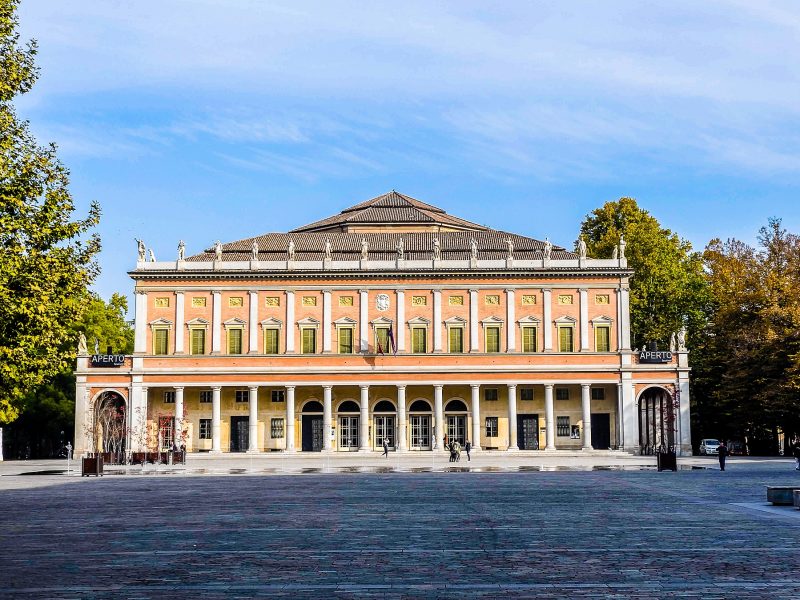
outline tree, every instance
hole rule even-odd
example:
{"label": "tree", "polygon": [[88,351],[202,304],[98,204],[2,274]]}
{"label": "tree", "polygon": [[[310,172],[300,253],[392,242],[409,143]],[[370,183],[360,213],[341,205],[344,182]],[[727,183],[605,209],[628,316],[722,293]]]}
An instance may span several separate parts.
{"label": "tree", "polygon": [[702,328],[706,318],[708,298],[701,255],[693,251],[690,243],[668,229],[664,229],[649,212],[639,207],[635,199],[622,197],[619,201],[608,202],[585,217],[580,229],[590,255],[609,259],[623,236],[626,242],[626,255],[629,265],[635,272],[630,284],[632,345],[641,348],[648,342],[654,341],[666,344],[672,334],[685,326],[692,332]]}
{"label": "tree", "polygon": [[18,0],[0,0],[0,364],[0,423],[13,421],[17,416],[25,395],[68,367],[75,354],[75,331],[72,325],[82,317],[89,298],[88,288],[99,271],[95,259],[100,247],[97,235],[86,236],[99,220],[99,206],[93,202],[86,219],[73,219],[74,203],[69,191],[68,171],[57,159],[55,145],[40,147],[29,131],[28,123],[17,118],[11,102],[15,97],[30,90],[39,73],[34,63],[36,52],[35,41],[20,47],[16,11]]}

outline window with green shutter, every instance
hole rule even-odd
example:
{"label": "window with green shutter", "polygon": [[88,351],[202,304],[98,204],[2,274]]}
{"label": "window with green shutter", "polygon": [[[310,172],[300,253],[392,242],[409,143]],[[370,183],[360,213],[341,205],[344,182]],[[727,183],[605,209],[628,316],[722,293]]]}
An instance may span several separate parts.
{"label": "window with green shutter", "polygon": [[522,352],[528,353],[537,352],[537,328],[533,326],[524,326],[522,329]]}
{"label": "window with green shutter", "polygon": [[206,333],[205,329],[191,329],[190,346],[190,350],[191,354],[205,354],[205,345]]}
{"label": "window with green shutter", "polygon": [[610,352],[610,327],[606,326],[597,326],[595,329],[595,350],[598,352]]}
{"label": "window with green shutter", "polygon": [[386,353],[390,352],[392,348],[389,348],[389,339],[388,334],[389,330],[388,327],[375,327],[375,343],[374,352],[378,353],[379,349]]}
{"label": "window with green shutter", "polygon": [[353,354],[353,328],[349,327],[343,327],[338,329],[338,334],[339,354]]}
{"label": "window with green shutter", "polygon": [[412,353],[427,353],[427,329],[423,327],[414,327],[412,330]]}
{"label": "window with green shutter", "polygon": [[559,352],[574,352],[574,328],[571,326],[562,326],[558,328],[559,340]]}
{"label": "window with green shutter", "polygon": [[169,336],[169,328],[158,328],[153,330],[154,340],[154,348],[153,353],[157,355],[164,355],[168,354]]}
{"label": "window with green shutter", "polygon": [[495,326],[486,327],[485,333],[486,339],[486,353],[495,353],[500,352],[500,328]]}
{"label": "window with green shutter", "polygon": [[303,354],[316,354],[316,329],[312,328],[306,328],[302,330],[302,350],[301,350]]}
{"label": "window with green shutter", "polygon": [[228,354],[242,354],[242,336],[243,330],[238,328],[233,328],[228,330],[227,334],[228,340]]}
{"label": "window with green shutter", "polygon": [[270,329],[265,329],[264,334],[265,354],[279,354],[279,330],[275,328]]}
{"label": "window with green shutter", "polygon": [[449,352],[454,353],[463,353],[463,345],[464,329],[461,327],[451,327],[449,330]]}

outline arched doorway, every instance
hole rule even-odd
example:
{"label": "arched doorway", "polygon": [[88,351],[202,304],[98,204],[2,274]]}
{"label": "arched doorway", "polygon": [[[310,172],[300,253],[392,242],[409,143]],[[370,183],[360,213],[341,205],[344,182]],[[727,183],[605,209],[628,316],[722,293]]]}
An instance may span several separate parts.
{"label": "arched doorway", "polygon": [[323,448],[323,406],[319,401],[313,400],[309,400],[302,408],[301,441],[301,449],[305,452],[320,452]]}
{"label": "arched doorway", "polygon": [[459,399],[453,399],[448,402],[445,407],[446,432],[448,437],[448,441],[458,442],[463,447],[466,441],[467,407],[465,403]]}
{"label": "arched doorway", "polygon": [[660,450],[675,451],[676,429],[677,417],[675,404],[671,393],[662,387],[649,387],[641,393],[638,404],[639,428],[639,444],[641,454],[653,455]]}
{"label": "arched doorway", "polygon": [[383,440],[386,439],[390,448],[396,448],[396,409],[393,403],[388,400],[381,400],[375,406],[373,410],[374,428],[375,433],[374,438],[374,443],[375,449],[382,449],[383,445]]}
{"label": "arched doorway", "polygon": [[127,413],[125,399],[118,393],[114,391],[103,391],[97,399],[94,417],[93,437],[95,450],[106,454],[107,461],[116,464],[124,463],[125,455],[127,448]]}
{"label": "arched doorway", "polygon": [[432,447],[432,429],[431,425],[432,415],[432,407],[426,400],[418,399],[411,403],[409,410],[410,440],[410,450],[430,450]]}
{"label": "arched doorway", "polygon": [[338,449],[344,451],[357,451],[359,446],[359,436],[360,408],[358,404],[351,400],[346,400],[340,404],[337,411],[338,427]]}

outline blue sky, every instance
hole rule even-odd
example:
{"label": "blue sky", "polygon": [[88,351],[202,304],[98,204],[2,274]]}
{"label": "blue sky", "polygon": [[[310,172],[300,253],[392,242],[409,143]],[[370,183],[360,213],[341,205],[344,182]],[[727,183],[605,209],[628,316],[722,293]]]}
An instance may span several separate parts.
{"label": "blue sky", "polygon": [[475,222],[570,246],[586,213],[608,201],[632,195],[662,222],[701,249],[713,237],[753,240],[770,216],[782,217],[787,228],[800,233],[800,4],[792,1],[616,2],[318,2],[237,0],[133,1],[22,0],[22,34],[39,40],[41,81],[16,104],[41,142],[55,141],[72,175],[72,189],[82,215],[91,199],[102,203],[102,271],[95,288],[106,298],[115,290],[130,294],[133,285],[125,273],[135,264],[135,237],[143,238],[159,259],[174,259],[179,238],[192,254],[214,243],[297,227],[394,188]]}

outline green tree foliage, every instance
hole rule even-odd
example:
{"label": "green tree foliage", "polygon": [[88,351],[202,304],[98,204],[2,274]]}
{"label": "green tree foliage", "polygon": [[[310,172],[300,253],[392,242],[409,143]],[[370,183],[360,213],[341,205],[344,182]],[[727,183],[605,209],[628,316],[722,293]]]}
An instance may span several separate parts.
{"label": "green tree foliage", "polygon": [[685,326],[692,332],[702,328],[705,322],[707,306],[707,292],[701,255],[692,251],[691,244],[668,229],[662,228],[658,221],[631,198],[622,198],[617,201],[609,202],[587,215],[581,226],[581,234],[586,242],[589,255],[598,258],[610,258],[623,235],[627,245],[626,252],[629,267],[635,272],[630,284],[632,343],[634,347],[642,347],[648,342],[655,341],[665,345],[672,334]]}
{"label": "green tree foliage", "polygon": [[127,298],[115,292],[108,303],[96,295],[92,296],[80,321],[74,327],[76,335],[79,330],[85,334],[91,353],[93,349],[94,340],[98,341],[100,352],[104,354],[109,346],[114,354],[129,354],[133,352],[134,333],[133,329],[125,318],[128,308]]}
{"label": "green tree foliage", "polygon": [[28,122],[18,120],[11,103],[14,98],[30,90],[38,75],[34,62],[36,43],[20,46],[16,11],[18,0],[0,0],[0,148],[0,305],[0,423],[12,421],[18,415],[20,404],[26,393],[65,369],[74,357],[75,342],[73,324],[81,318],[89,297],[88,288],[99,270],[94,259],[99,249],[98,236],[84,237],[99,221],[99,206],[93,203],[86,219],[73,220],[74,204],[68,189],[68,171],[58,162],[55,145],[40,147],[29,132]]}

